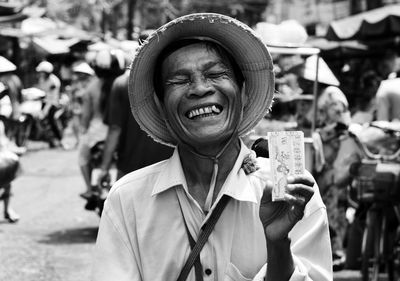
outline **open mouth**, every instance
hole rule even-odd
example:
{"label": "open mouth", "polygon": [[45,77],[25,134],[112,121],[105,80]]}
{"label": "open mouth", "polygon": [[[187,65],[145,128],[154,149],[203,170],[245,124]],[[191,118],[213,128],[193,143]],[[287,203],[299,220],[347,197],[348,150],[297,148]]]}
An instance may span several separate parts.
{"label": "open mouth", "polygon": [[222,106],[215,104],[207,106],[206,106],[193,109],[187,112],[186,115],[189,119],[193,120],[199,118],[218,115],[222,112]]}

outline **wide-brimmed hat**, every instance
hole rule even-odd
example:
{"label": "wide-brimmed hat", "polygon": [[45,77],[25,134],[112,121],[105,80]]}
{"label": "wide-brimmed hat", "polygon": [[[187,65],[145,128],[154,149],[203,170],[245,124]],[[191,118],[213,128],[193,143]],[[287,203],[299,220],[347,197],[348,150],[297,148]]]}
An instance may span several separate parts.
{"label": "wide-brimmed hat", "polygon": [[129,84],[129,95],[131,107],[134,116],[141,128],[157,141],[169,145],[176,145],[177,141],[169,129],[159,110],[153,82],[156,62],[159,55],[171,43],[184,39],[194,38],[216,42],[232,55],[244,76],[245,92],[248,97],[243,110],[243,117],[238,127],[238,135],[244,135],[249,131],[267,114],[272,102],[274,90],[274,79],[272,59],[265,45],[259,37],[251,28],[239,21],[227,16],[213,13],[199,13],[184,16],[176,19],[164,25],[151,34],[138,50],[131,65]]}

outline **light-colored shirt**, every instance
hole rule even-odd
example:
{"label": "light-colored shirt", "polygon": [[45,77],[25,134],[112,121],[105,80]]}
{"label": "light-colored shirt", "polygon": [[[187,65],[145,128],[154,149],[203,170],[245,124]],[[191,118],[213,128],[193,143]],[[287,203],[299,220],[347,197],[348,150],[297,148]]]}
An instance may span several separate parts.
{"label": "light-colored shirt", "polygon": [[60,80],[57,76],[52,73],[51,73],[47,79],[40,79],[38,87],[46,93],[46,103],[49,104],[57,106],[59,104],[60,96],[60,90],[61,84]]}
{"label": "light-colored shirt", "polygon": [[[251,152],[242,142],[241,151],[233,168],[226,180],[216,201],[207,216],[189,193],[177,149],[169,159],[133,172],[119,180],[113,187],[106,201],[100,224],[96,247],[92,281],[137,281],[142,280],[161,281],[176,280],[190,252],[189,240],[185,229],[184,218],[192,236],[197,239],[200,228],[207,220],[223,194],[232,197],[224,210],[207,242],[201,252],[200,257],[204,273],[204,280],[263,280],[266,273],[267,251],[264,230],[259,218],[260,201],[266,181],[270,176],[268,159],[258,158],[261,169],[247,176],[241,167],[244,157]],[[291,247],[296,268],[290,280],[312,280],[319,281],[332,280],[332,258],[326,210],[318,191],[318,187],[314,185],[315,193],[306,207],[303,219],[297,223],[290,233]],[[194,267],[186,280],[195,281]]]}
{"label": "light-colored shirt", "polygon": [[377,111],[377,120],[392,121],[396,120],[400,120],[400,78],[393,78],[395,79],[390,79],[382,81],[380,85],[376,95]]}

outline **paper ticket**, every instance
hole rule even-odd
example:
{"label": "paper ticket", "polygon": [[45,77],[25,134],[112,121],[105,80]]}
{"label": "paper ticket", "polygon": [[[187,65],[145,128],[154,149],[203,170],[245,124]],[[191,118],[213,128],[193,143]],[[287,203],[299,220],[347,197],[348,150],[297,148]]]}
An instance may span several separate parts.
{"label": "paper ticket", "polygon": [[284,196],[287,184],[287,176],[292,175],[303,174],[305,169],[304,142],[304,135],[302,131],[282,131],[278,132],[272,132],[268,133],[268,141],[269,155],[271,163],[271,168],[273,180],[272,201],[279,201],[284,200]]}

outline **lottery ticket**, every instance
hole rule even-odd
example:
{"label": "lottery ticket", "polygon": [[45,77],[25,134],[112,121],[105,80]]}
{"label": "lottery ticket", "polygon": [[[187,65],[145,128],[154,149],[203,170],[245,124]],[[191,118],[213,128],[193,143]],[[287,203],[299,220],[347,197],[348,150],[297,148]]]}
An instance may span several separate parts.
{"label": "lottery ticket", "polygon": [[287,176],[292,175],[303,174],[305,169],[304,142],[304,135],[302,131],[281,131],[277,132],[272,132],[268,133],[268,143],[269,155],[271,163],[271,168],[273,180],[272,201],[280,201],[284,200],[284,196],[287,184]]}

